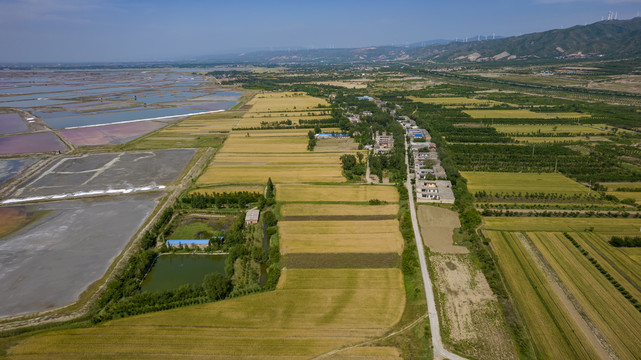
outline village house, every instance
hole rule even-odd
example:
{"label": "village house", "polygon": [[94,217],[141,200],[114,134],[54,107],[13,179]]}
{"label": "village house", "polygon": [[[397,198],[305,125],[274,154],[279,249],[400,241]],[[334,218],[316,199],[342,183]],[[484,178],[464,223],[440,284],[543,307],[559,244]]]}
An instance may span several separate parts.
{"label": "village house", "polygon": [[417,180],[416,184],[417,202],[422,203],[440,203],[453,204],[455,199],[452,189],[451,190],[452,185],[450,181],[436,180]]}
{"label": "village house", "polygon": [[384,132],[380,135],[377,131],[376,135],[376,139],[374,147],[374,154],[387,154],[393,149],[394,145],[394,139],[392,135],[388,135]]}
{"label": "village house", "polygon": [[260,214],[260,210],[259,210],[255,208],[254,209],[248,210],[245,217],[245,223],[248,225],[259,223],[258,222]]}

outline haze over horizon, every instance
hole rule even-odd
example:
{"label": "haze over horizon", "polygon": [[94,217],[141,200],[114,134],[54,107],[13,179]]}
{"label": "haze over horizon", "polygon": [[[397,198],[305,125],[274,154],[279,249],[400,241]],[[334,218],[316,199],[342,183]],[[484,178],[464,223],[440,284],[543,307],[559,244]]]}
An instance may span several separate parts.
{"label": "haze over horizon", "polygon": [[436,39],[461,39],[467,36],[486,35],[510,36],[592,23],[607,17],[609,11],[618,12],[618,19],[629,19],[638,15],[641,10],[641,0],[530,0],[516,3],[504,0],[490,0],[482,3],[468,0],[454,0],[447,3],[430,1],[404,0],[393,3],[381,0],[349,1],[300,2],[288,0],[272,2],[256,1],[235,2],[187,0],[182,2],[141,0],[133,2],[117,0],[0,0],[0,63],[18,63],[152,61],[185,60],[189,58],[274,48],[283,49],[290,47],[315,48],[340,48],[406,44]]}

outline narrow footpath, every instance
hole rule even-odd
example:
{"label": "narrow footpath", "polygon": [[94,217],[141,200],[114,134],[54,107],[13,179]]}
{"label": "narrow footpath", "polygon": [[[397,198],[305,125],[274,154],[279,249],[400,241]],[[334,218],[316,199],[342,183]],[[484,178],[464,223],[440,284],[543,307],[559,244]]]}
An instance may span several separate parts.
{"label": "narrow footpath", "polygon": [[447,351],[443,345],[441,337],[440,326],[433,290],[433,286],[430,278],[428,272],[423,243],[419,228],[414,201],[414,197],[410,174],[408,154],[408,144],[405,140],[405,158],[407,169],[407,175],[406,186],[409,197],[409,204],[413,228],[423,280],[428,309],[428,313],[430,325],[433,350],[435,359],[465,360],[465,358]]}

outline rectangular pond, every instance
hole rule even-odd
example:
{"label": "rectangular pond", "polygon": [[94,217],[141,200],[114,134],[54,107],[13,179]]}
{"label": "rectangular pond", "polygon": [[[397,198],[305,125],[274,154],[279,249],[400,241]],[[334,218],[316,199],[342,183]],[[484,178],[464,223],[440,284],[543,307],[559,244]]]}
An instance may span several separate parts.
{"label": "rectangular pond", "polygon": [[53,128],[57,129],[107,124],[157,118],[173,116],[177,116],[200,113],[202,111],[191,109],[169,108],[158,108],[152,109],[102,113],[90,115],[80,115],[64,117],[50,118],[44,120],[47,124]]}
{"label": "rectangular pond", "polygon": [[67,305],[77,300],[80,295],[90,285],[101,278],[155,208],[158,201],[165,194],[155,193],[92,199],[59,201],[34,204],[25,206],[26,213],[42,214],[34,222],[0,239],[0,298],[0,318],[21,314],[48,310]]}
{"label": "rectangular pond", "polygon": [[45,133],[38,133],[0,137],[0,154],[13,154],[34,153],[58,151],[66,151],[67,147],[55,134],[47,132]]}
{"label": "rectangular pond", "polygon": [[145,96],[138,96],[134,99],[135,101],[149,104],[166,102],[179,101],[206,95],[206,93],[198,92],[178,92],[174,93],[163,93]]}
{"label": "rectangular pond", "polygon": [[63,130],[59,133],[77,146],[85,146],[122,144],[134,139],[156,129],[166,125],[165,123],[154,121],[140,121],[138,122],[128,123],[73,129]]}
{"label": "rectangular pond", "polygon": [[225,273],[225,261],[228,255],[224,254],[207,255],[187,254],[169,254],[159,256],[156,261],[152,269],[147,275],[144,280],[141,287],[143,291],[157,292],[169,290],[176,290],[182,285],[186,284],[201,285],[205,275],[212,273]]}
{"label": "rectangular pond", "polygon": [[96,153],[65,157],[56,161],[28,179],[12,194],[13,198],[24,198],[46,196],[57,196],[79,192],[102,192],[111,190],[140,188],[161,185],[168,185],[178,179],[196,152],[196,149],[167,149],[169,150]]}
{"label": "rectangular pond", "polygon": [[0,159],[0,183],[4,182],[12,177],[17,174],[25,168],[35,163],[40,158],[28,158],[26,159]]}
{"label": "rectangular pond", "polygon": [[0,134],[9,134],[14,133],[25,132],[29,131],[29,127],[27,125],[22,119],[19,114],[13,113],[0,113]]}

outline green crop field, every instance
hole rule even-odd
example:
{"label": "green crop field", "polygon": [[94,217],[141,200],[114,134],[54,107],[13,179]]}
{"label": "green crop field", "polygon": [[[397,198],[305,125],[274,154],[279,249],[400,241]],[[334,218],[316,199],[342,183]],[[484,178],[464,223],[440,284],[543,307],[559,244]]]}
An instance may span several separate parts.
{"label": "green crop field", "polygon": [[530,119],[548,119],[552,117],[542,113],[538,113],[527,110],[521,109],[517,109],[515,110],[463,110],[463,112],[473,118],[486,119]]}
{"label": "green crop field", "polygon": [[637,248],[620,248],[612,246],[608,243],[609,237],[589,232],[585,233],[571,233],[577,242],[595,258],[596,258],[603,267],[637,299],[641,299],[641,261],[634,256],[641,249]]}
{"label": "green crop field", "polygon": [[588,188],[570,179],[559,173],[514,173],[472,172],[460,172],[468,181],[468,188],[471,193],[481,191],[485,191],[489,193],[527,193],[554,193],[571,195],[580,194],[588,194]]}
{"label": "green crop field", "polygon": [[104,358],[157,358],[164,355],[174,358],[195,357],[238,359],[252,357],[285,357],[295,359],[309,358],[339,347],[381,335],[399,320],[405,304],[405,295],[400,269],[293,269],[284,271],[277,290],[218,302],[147,314],[113,321],[94,327],[41,333],[21,341],[10,350],[9,358],[49,359],[53,357],[69,359]]}
{"label": "green crop field", "polygon": [[560,233],[527,233],[533,242],[562,281],[581,305],[586,314],[594,323],[610,345],[621,359],[635,359],[641,352],[641,333],[637,330],[641,329],[641,315],[628,300],[623,297],[614,287],[565,237]]}
{"label": "green crop field", "polygon": [[599,357],[595,349],[581,330],[555,294],[545,276],[535,264],[514,233],[494,231],[488,231],[489,236],[507,285],[511,291],[515,304],[522,315],[528,332],[532,338],[538,358],[551,359],[595,359]]}
{"label": "green crop field", "polygon": [[528,144],[551,143],[577,142],[581,141],[588,142],[599,142],[610,141],[607,137],[599,136],[589,136],[585,137],[573,136],[568,137],[560,136],[547,137],[541,136],[536,137],[518,136],[512,136],[512,138],[520,143]]}
{"label": "green crop field", "polygon": [[641,225],[641,219],[579,218],[552,218],[530,217],[484,217],[485,229],[490,230],[516,231],[529,232],[583,232],[591,229],[595,232],[607,236],[638,236]]}
{"label": "green crop field", "polygon": [[637,183],[621,183],[619,184],[610,184],[606,185],[607,190],[607,194],[615,196],[620,200],[629,199],[633,199],[637,203],[641,203],[641,191],[617,191],[620,190],[641,190],[641,184]]}
{"label": "green crop field", "polygon": [[591,229],[595,232],[608,236],[637,236],[641,227],[641,219],[618,219],[596,218],[543,218],[521,217],[484,217],[485,227],[488,230],[521,231],[573,232],[583,232]]}
{"label": "green crop field", "polygon": [[484,99],[477,99],[462,97],[446,97],[424,98],[420,98],[412,96],[408,98],[412,100],[412,101],[417,102],[438,105],[451,105],[474,106],[493,106],[500,105],[503,103],[495,101]]}
{"label": "green crop field", "polygon": [[589,118],[592,116],[589,114],[574,112],[557,112],[555,113],[549,112],[545,114],[547,115],[554,118],[565,119],[585,118]]}
{"label": "green crop field", "polygon": [[387,186],[363,185],[324,185],[320,186],[312,185],[284,185],[276,185],[276,197],[278,201],[289,202],[316,202],[320,201],[329,202],[365,202],[376,199],[389,202],[398,202],[399,199],[397,190],[393,187]]}
{"label": "green crop field", "polygon": [[641,192],[623,192],[611,191],[607,191],[607,194],[612,195],[616,197],[620,200],[629,199],[633,199],[637,204],[641,204]]}
{"label": "green crop field", "polygon": [[498,132],[512,135],[517,134],[524,135],[536,133],[549,134],[553,135],[556,134],[570,134],[575,135],[596,134],[600,135],[609,133],[607,131],[590,127],[579,125],[557,124],[496,124],[491,126],[496,129]]}

